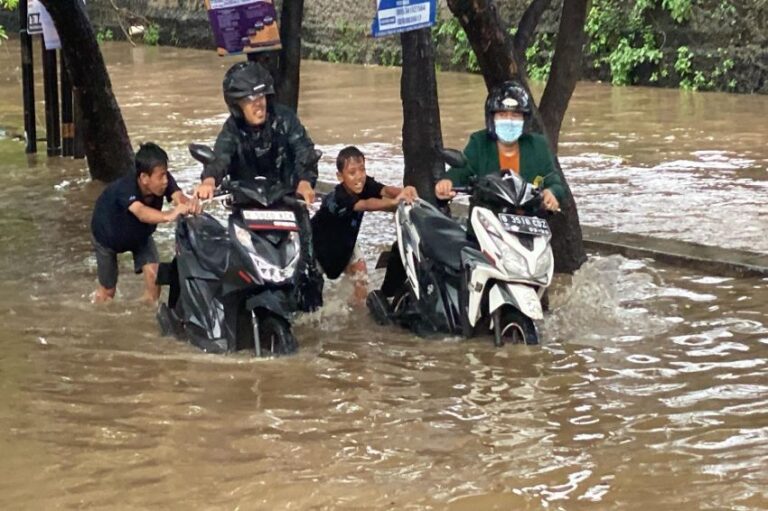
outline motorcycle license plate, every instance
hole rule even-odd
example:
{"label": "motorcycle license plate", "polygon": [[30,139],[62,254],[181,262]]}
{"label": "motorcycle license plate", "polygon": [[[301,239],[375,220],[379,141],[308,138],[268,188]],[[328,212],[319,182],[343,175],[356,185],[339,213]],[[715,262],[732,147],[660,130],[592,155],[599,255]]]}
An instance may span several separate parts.
{"label": "motorcycle license plate", "polygon": [[504,229],[510,233],[521,234],[525,234],[537,236],[543,236],[551,234],[549,226],[545,220],[537,217],[533,217],[500,213],[498,217]]}
{"label": "motorcycle license plate", "polygon": [[254,230],[282,230],[297,231],[298,229],[294,213],[292,211],[276,210],[243,210],[242,214],[245,222],[249,229]]}

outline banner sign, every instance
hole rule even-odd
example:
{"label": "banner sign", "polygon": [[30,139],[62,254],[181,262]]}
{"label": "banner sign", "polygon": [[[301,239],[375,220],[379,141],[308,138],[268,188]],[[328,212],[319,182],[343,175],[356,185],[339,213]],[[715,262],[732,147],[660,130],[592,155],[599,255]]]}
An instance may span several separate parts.
{"label": "banner sign", "polygon": [[372,24],[372,36],[381,37],[397,33],[419,29],[435,25],[437,0],[378,0],[377,12]]}
{"label": "banner sign", "polygon": [[48,50],[60,49],[61,45],[58,34],[52,19],[48,12],[39,0],[28,0],[28,5],[27,30],[29,35],[43,35],[45,46]]}
{"label": "banner sign", "polygon": [[217,52],[220,56],[280,49],[281,45],[274,4],[272,0],[205,0],[206,7],[217,47]]}

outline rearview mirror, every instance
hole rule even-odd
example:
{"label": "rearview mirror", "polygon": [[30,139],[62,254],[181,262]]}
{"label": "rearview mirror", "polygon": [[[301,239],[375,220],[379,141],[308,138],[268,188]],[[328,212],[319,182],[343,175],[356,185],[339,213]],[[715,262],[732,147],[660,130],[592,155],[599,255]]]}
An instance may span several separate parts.
{"label": "rearview mirror", "polygon": [[201,163],[205,164],[209,164],[216,160],[216,156],[213,150],[209,147],[205,145],[199,144],[189,144],[188,148],[190,153],[194,159]]}
{"label": "rearview mirror", "polygon": [[449,148],[440,148],[438,151],[440,156],[443,160],[445,162],[452,167],[464,167],[468,164],[466,158],[462,152],[458,150]]}

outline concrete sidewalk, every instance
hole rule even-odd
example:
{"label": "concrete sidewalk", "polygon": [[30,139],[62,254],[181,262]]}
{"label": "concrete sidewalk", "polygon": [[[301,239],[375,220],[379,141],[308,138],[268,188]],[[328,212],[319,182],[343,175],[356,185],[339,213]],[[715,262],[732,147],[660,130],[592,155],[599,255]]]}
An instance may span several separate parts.
{"label": "concrete sidewalk", "polygon": [[[768,277],[768,254],[729,249],[670,239],[652,237],[628,233],[614,232],[604,228],[582,225],[583,238],[586,249],[603,253],[616,253],[633,258],[652,258],[666,264],[697,270],[708,273],[734,277]],[[329,193],[336,183],[319,181],[316,188],[319,194]],[[467,215],[467,207],[457,203],[452,209],[456,215]]]}

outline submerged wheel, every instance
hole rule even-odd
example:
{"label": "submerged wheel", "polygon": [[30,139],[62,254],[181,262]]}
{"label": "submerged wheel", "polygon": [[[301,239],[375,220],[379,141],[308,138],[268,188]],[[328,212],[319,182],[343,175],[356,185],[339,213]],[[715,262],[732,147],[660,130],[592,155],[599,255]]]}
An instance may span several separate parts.
{"label": "submerged wheel", "polygon": [[258,328],[261,353],[266,356],[279,356],[292,354],[298,351],[298,344],[292,333],[290,324],[284,319],[274,315],[270,314],[260,317]]}
{"label": "submerged wheel", "polygon": [[538,334],[536,327],[532,319],[526,316],[518,310],[508,306],[503,308],[500,314],[500,329],[501,339],[505,342],[516,344],[520,344],[535,345],[539,343]]}

